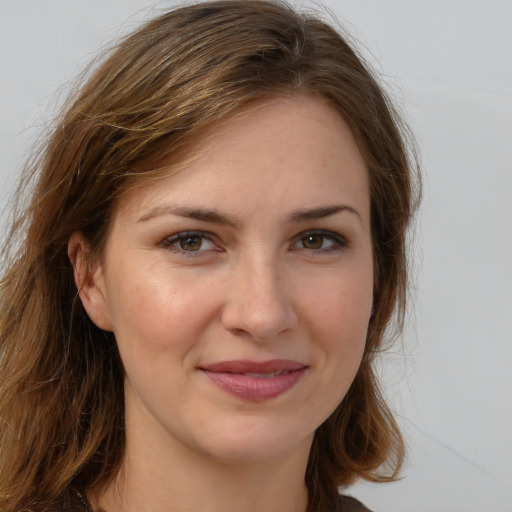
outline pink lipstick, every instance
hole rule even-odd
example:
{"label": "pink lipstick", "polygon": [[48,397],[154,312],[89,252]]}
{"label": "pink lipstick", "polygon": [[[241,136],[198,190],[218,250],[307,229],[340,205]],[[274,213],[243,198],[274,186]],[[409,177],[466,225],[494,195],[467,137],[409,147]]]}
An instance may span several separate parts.
{"label": "pink lipstick", "polygon": [[226,391],[238,397],[252,401],[262,401],[274,398],[284,393],[293,387],[305,373],[307,366],[291,360],[273,360],[262,362],[243,360],[234,360],[215,363],[200,368],[213,384]]}

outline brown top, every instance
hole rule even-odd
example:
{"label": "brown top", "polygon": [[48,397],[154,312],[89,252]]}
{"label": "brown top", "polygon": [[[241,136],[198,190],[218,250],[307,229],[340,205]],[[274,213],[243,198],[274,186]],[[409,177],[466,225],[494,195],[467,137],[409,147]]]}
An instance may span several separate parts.
{"label": "brown top", "polygon": [[[59,512],[104,512],[100,510],[94,511],[93,510],[84,493],[76,491],[59,507]],[[372,512],[362,504],[359,501],[352,497],[340,495],[339,498],[340,512]]]}
{"label": "brown top", "polygon": [[341,512],[372,512],[367,508],[360,502],[352,497],[340,495],[339,499],[340,507]]}

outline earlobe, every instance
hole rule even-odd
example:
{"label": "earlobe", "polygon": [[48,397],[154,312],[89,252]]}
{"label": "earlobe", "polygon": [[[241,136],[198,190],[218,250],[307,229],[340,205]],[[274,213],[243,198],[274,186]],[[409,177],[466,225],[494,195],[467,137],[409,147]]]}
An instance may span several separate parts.
{"label": "earlobe", "polygon": [[80,299],[89,317],[94,324],[100,328],[107,331],[113,331],[110,319],[102,266],[96,257],[94,260],[91,255],[90,245],[84,234],[79,231],[75,231],[70,237],[68,243],[68,256],[72,265],[75,284],[77,288]]}

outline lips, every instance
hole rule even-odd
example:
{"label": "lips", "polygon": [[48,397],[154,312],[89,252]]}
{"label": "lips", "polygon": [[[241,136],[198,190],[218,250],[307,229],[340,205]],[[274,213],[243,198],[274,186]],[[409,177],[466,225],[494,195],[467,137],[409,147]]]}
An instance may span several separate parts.
{"label": "lips", "polygon": [[293,388],[303,376],[307,369],[307,365],[291,360],[273,360],[261,362],[241,360],[219,362],[203,366],[200,369],[213,384],[225,391],[240,398],[251,401],[262,401],[275,398]]}

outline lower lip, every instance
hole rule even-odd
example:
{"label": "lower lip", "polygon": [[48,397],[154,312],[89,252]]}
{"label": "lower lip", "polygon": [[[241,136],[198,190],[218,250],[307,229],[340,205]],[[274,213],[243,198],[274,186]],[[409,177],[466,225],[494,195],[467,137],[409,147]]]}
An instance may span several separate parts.
{"label": "lower lip", "polygon": [[251,401],[263,401],[275,398],[294,387],[304,374],[306,370],[306,367],[292,371],[288,373],[271,377],[261,377],[247,376],[242,374],[218,372],[214,372],[203,370],[203,372],[210,380],[214,384],[220,388],[238,397]]}

